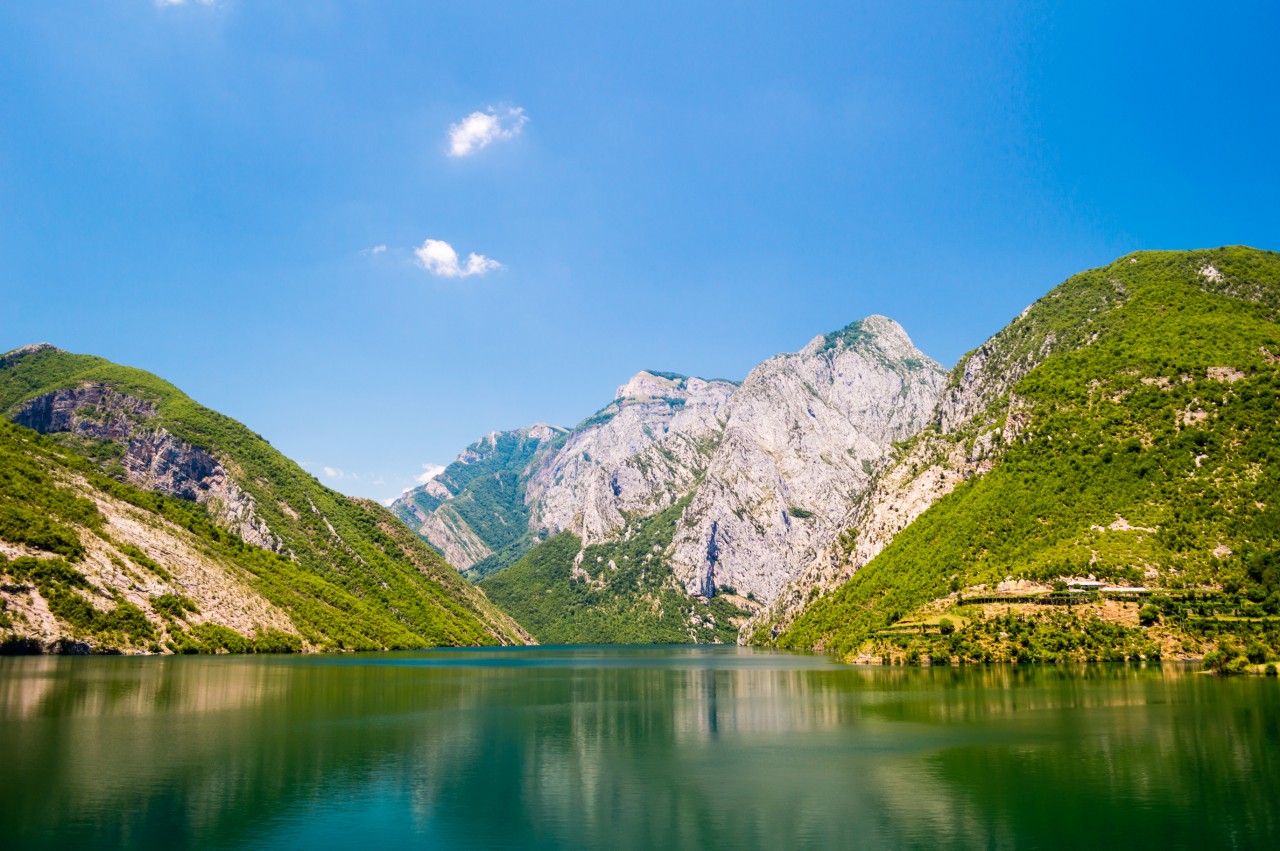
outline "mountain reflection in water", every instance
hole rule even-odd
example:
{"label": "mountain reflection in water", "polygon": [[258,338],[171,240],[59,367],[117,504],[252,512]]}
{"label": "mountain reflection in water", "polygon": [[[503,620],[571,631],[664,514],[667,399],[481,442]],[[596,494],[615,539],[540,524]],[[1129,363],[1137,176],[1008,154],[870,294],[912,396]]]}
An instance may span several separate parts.
{"label": "mountain reflection in water", "polygon": [[1280,690],[1274,680],[1208,678],[1171,666],[999,667],[955,669],[850,668],[822,658],[729,648],[542,648],[279,658],[45,658],[0,660],[0,752],[5,756],[0,805],[8,848],[225,847],[599,847],[680,848],[816,847],[1164,845],[1276,845],[1280,762],[1267,757],[1280,745]]}

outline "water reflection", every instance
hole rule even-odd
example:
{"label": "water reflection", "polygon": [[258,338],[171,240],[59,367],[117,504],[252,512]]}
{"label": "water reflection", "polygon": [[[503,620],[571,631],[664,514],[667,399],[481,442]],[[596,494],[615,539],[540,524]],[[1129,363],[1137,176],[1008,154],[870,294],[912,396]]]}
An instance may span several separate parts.
{"label": "water reflection", "polygon": [[456,847],[885,847],[953,845],[1070,847],[1104,841],[1136,844],[1268,844],[1280,834],[1272,814],[1280,772],[1267,757],[1280,742],[1276,682],[1211,680],[1175,667],[853,669],[816,658],[724,648],[548,648],[288,659],[0,659],[0,808],[8,847],[397,847],[435,843]]}

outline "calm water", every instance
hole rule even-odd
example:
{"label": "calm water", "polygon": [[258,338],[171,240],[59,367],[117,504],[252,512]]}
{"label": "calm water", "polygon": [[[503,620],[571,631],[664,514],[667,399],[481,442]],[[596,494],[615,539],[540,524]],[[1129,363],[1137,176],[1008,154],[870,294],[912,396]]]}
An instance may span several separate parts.
{"label": "calm water", "polygon": [[0,846],[7,848],[713,848],[954,847],[1278,847],[1280,839],[1280,689],[1275,680],[1206,678],[1182,669],[1103,666],[1073,668],[854,669],[816,658],[725,648],[551,648],[294,658],[0,658]]}

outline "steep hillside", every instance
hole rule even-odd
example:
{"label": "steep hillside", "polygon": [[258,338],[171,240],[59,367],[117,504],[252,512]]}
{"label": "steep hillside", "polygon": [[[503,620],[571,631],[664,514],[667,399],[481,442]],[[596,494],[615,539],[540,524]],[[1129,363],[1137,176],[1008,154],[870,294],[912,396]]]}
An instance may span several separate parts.
{"label": "steep hillside", "polygon": [[[855,520],[824,563],[754,624],[754,640],[839,652],[973,658],[1079,658],[1103,654],[1199,653],[1219,646],[1235,653],[1237,644],[1279,645],[1280,575],[1275,554],[1280,540],[1280,405],[1280,255],[1242,248],[1207,251],[1138,253],[1066,281],[958,365],[952,373],[930,428],[901,449],[896,462],[852,513]],[[1089,577],[1135,591],[1071,597],[1064,584]],[[824,582],[838,581],[853,577],[825,596]]]}
{"label": "steep hillside", "polygon": [[[643,372],[621,389],[604,428],[579,428],[529,486],[532,495],[539,479],[555,482],[544,494],[560,494],[584,509],[573,516],[570,534],[540,544],[515,565],[485,581],[484,588],[542,641],[722,641],[839,535],[849,506],[861,496],[885,461],[892,442],[909,437],[923,427],[943,385],[944,370],[917,350],[897,324],[883,317],[871,317],[814,340],[799,353],[781,355],[760,366],[732,394],[695,381]],[[678,390],[691,396],[673,417],[666,411]],[[549,495],[539,505],[555,506]]]}
{"label": "steep hillside", "polygon": [[672,567],[691,594],[710,596],[726,586],[771,603],[782,587],[836,539],[849,506],[859,499],[881,467],[892,444],[912,436],[925,426],[944,382],[945,370],[917,349],[897,322],[873,315],[836,332],[816,338],[798,353],[777,355],[754,369],[724,408],[725,427],[706,474],[676,529]]}
{"label": "steep hillside", "polygon": [[686,498],[652,517],[637,519],[625,526],[623,534],[609,541],[585,546],[573,532],[564,532],[539,545],[512,566],[480,582],[491,598],[523,623],[542,644],[594,643],[734,643],[752,603],[729,594],[710,599],[690,597],[672,572],[667,557],[675,525],[686,503]]}
{"label": "steep hillside", "polygon": [[568,430],[543,424],[512,431],[491,433],[467,448],[438,476],[398,498],[390,508],[424,539],[441,552],[450,563],[474,580],[507,566],[536,542],[525,492],[533,469],[563,445]]}
{"label": "steep hillside", "polygon": [[606,540],[623,527],[629,515],[649,516],[674,504],[692,488],[709,459],[723,426],[721,412],[736,390],[735,383],[643,370],[617,389],[614,401],[575,428],[561,451],[536,471],[528,489],[536,508],[536,523],[553,534],[568,529],[588,544]]}
{"label": "steep hillside", "polygon": [[[55,643],[93,648],[210,649],[252,639],[257,630],[294,636],[296,646],[363,649],[522,641],[521,630],[382,507],[331,492],[239,423],[200,406],[172,386],[148,373],[44,345],[27,347],[0,357],[0,412],[18,425],[3,424],[5,463],[0,469],[0,534],[9,582],[2,587],[9,639],[31,649]],[[110,613],[110,599],[127,613],[136,631],[116,629],[88,610]],[[220,639],[199,643],[182,621]]]}
{"label": "steep hillside", "polygon": [[709,456],[722,424],[716,416],[735,389],[734,383],[643,370],[617,389],[614,400],[571,430],[542,425],[510,432],[494,432],[466,449],[440,476],[400,497],[391,509],[474,581],[510,565],[536,543],[566,530],[588,543],[603,541],[621,529],[630,515],[648,516],[671,505],[691,488]]}

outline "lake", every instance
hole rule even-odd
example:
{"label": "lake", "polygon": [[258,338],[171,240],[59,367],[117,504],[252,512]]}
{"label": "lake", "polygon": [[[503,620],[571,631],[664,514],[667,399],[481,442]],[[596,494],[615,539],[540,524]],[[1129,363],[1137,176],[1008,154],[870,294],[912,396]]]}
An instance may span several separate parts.
{"label": "lake", "polygon": [[468,650],[306,657],[5,658],[0,660],[0,818],[4,848],[608,848],[1263,847],[1280,845],[1280,688],[1275,679],[1206,677],[1180,666],[853,668],[824,658],[727,647],[577,647]]}

